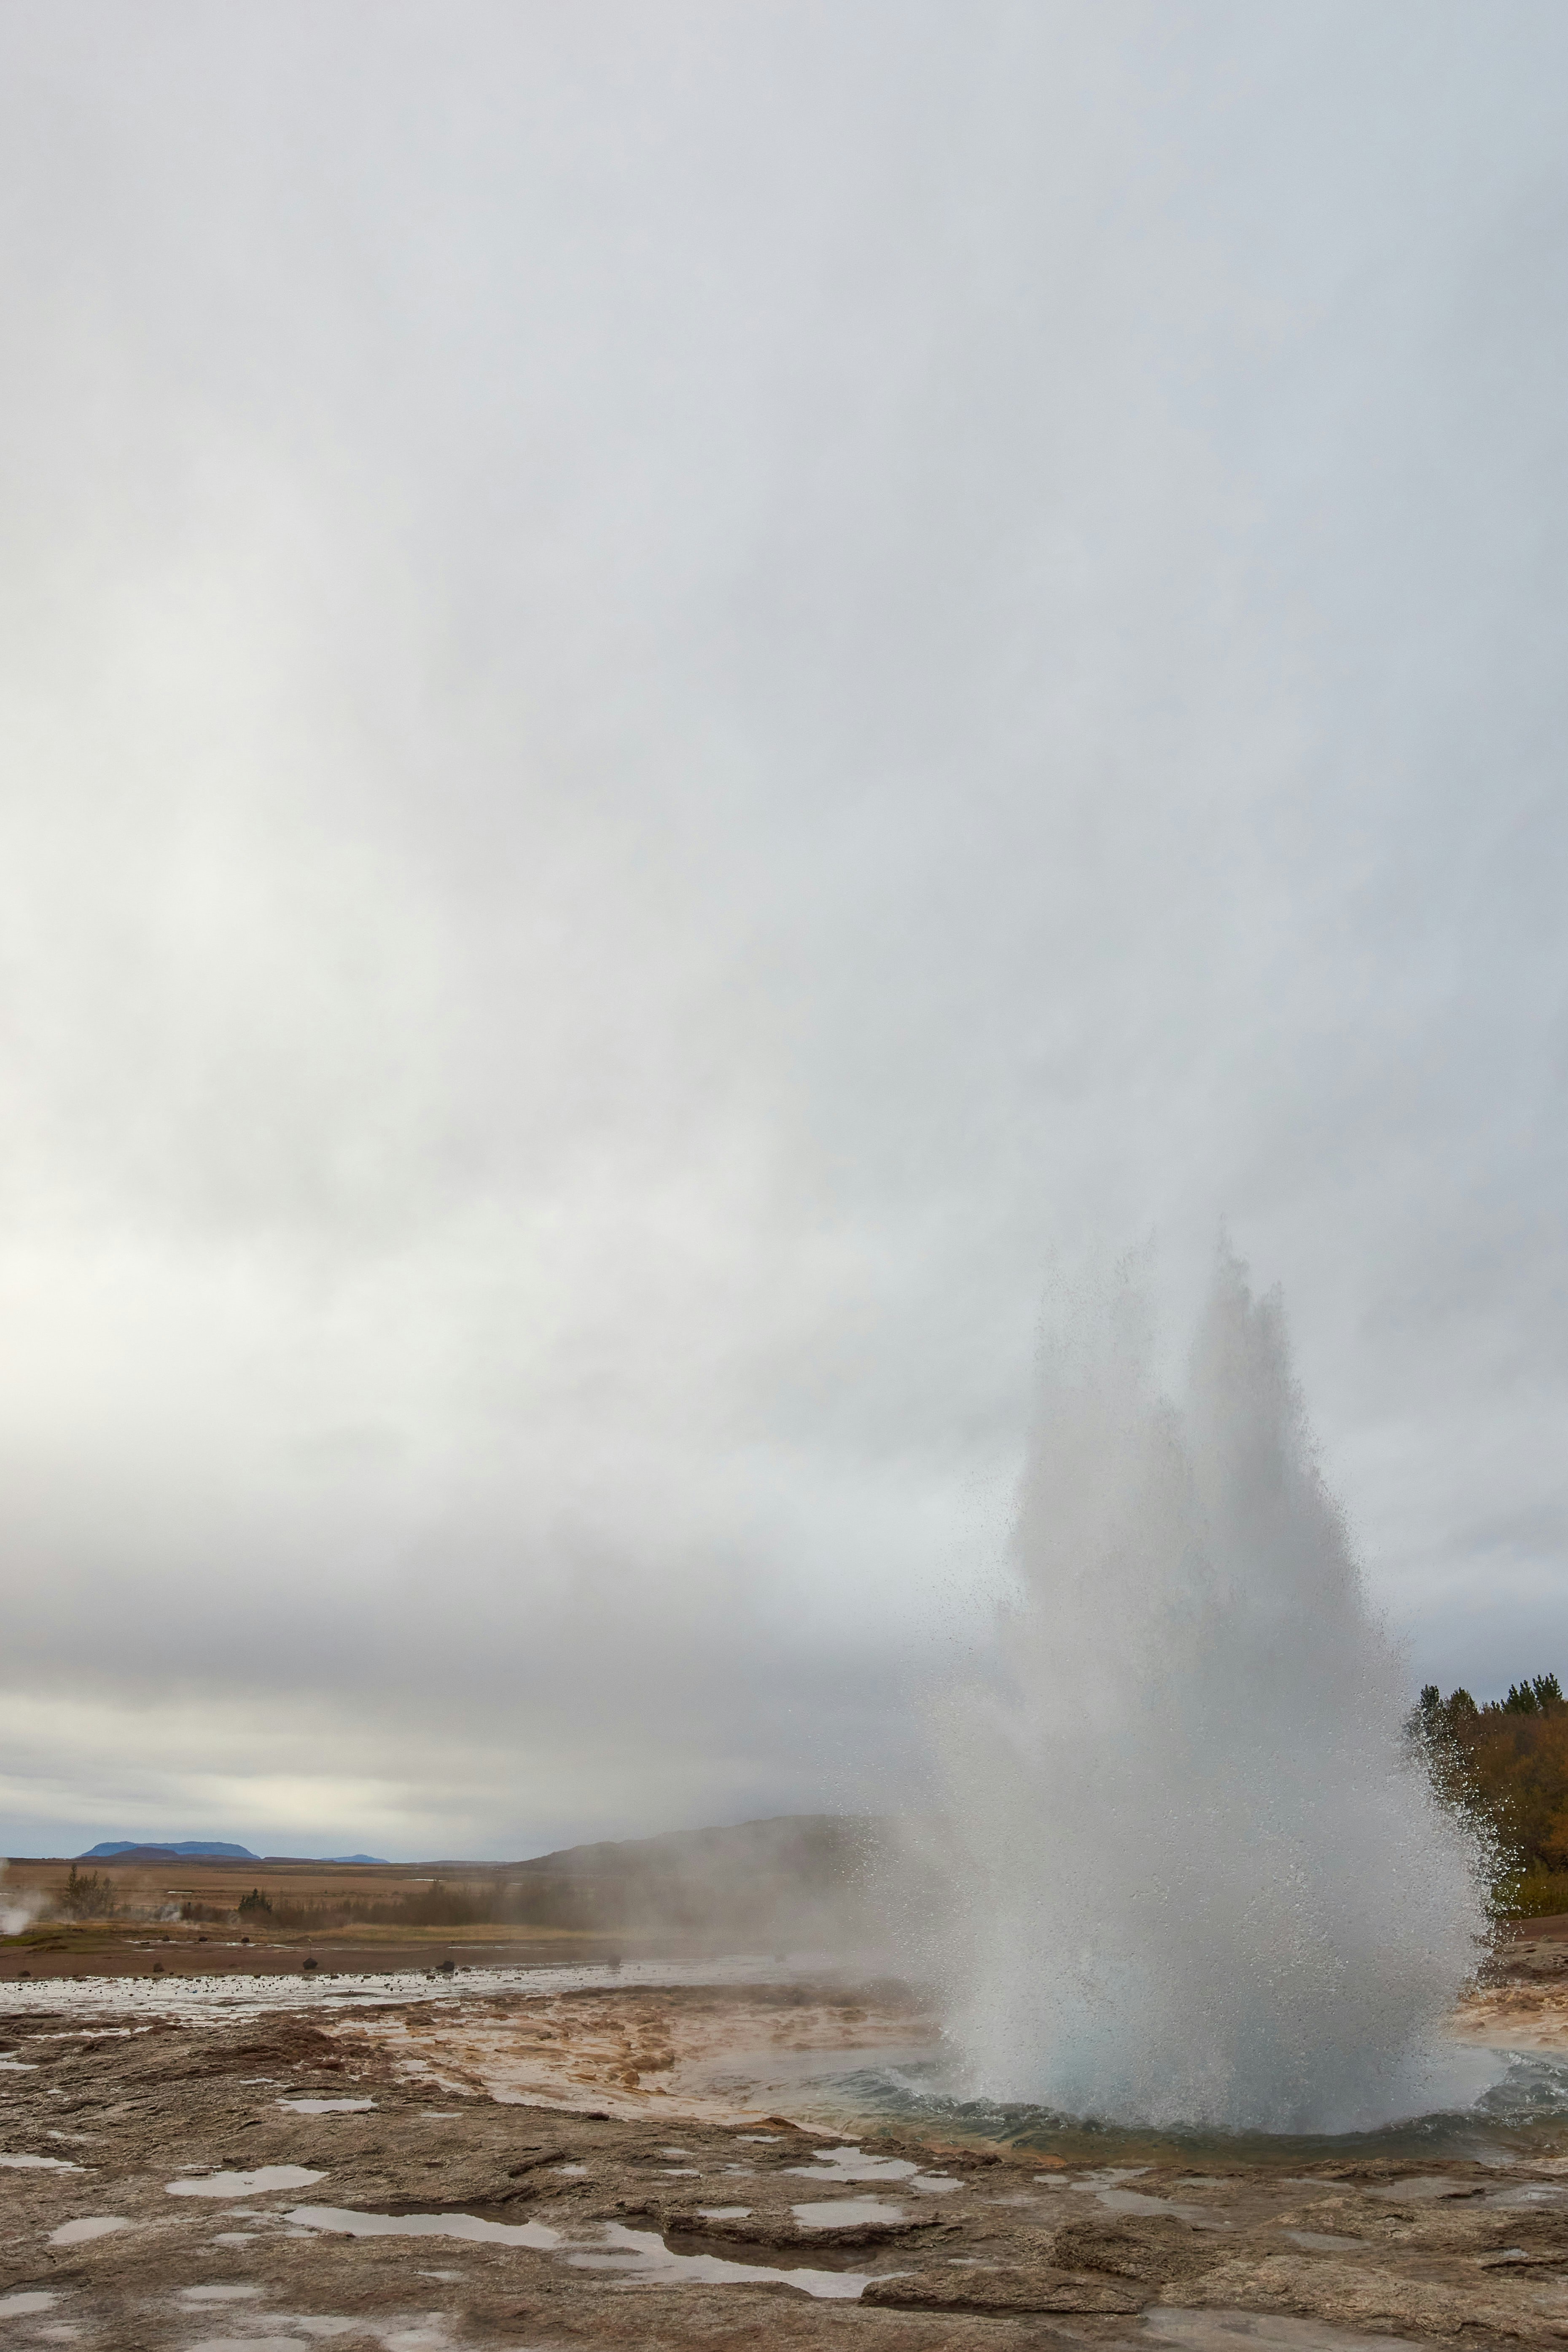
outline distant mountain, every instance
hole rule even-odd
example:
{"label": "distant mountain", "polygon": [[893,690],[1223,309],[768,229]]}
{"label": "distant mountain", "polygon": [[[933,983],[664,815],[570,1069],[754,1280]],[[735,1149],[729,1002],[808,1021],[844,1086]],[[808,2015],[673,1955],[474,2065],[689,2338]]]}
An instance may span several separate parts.
{"label": "distant mountain", "polygon": [[[102,1841],[75,1859],[159,1862],[191,1857],[247,1861],[313,1861],[315,1857],[259,1856],[239,1844],[216,1841]],[[360,1853],[321,1858],[331,1863],[388,1866],[384,1858]]]}
{"label": "distant mountain", "polygon": [[213,1841],[172,1842],[142,1840],[103,1841],[76,1858],[80,1861],[120,1857],[133,1854],[150,1859],[162,1859],[186,1856],[208,1856],[251,1861],[260,1859],[249,1850],[236,1843]]}

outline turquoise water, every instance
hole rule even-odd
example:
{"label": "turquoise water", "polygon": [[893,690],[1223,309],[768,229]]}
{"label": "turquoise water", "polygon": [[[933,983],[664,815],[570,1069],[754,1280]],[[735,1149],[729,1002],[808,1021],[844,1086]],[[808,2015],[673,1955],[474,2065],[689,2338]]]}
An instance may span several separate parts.
{"label": "turquoise water", "polygon": [[1480,2080],[1470,2100],[1368,2131],[1303,2136],[1127,2126],[1021,2103],[1004,2103],[953,2095],[940,2061],[861,2066],[799,2086],[790,2102],[791,2112],[863,2129],[907,2129],[950,2139],[1034,2150],[1077,2163],[1224,2161],[1289,2168],[1332,2159],[1453,2158],[1497,2163],[1568,2156],[1568,2063],[1535,2055],[1479,2051],[1463,2053]]}

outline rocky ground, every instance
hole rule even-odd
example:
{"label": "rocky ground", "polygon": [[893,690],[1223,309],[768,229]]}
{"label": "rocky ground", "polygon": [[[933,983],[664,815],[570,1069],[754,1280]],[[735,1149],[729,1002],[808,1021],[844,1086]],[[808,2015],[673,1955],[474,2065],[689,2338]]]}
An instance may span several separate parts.
{"label": "rocky ground", "polygon": [[1490,2046],[1560,2053],[1568,2053],[1568,1920],[1555,1918],[1521,1922],[1500,1947],[1454,2021],[1457,2038]]}
{"label": "rocky ground", "polygon": [[[365,2016],[279,2011],[238,2024],[105,2023],[37,2007],[0,2014],[0,2352],[70,2342],[89,2352],[266,2352],[331,2343],[348,2352],[568,2352],[568,2347],[834,2347],[834,2352],[1017,2352],[1045,2347],[1354,2347],[1393,2340],[1465,2347],[1558,2345],[1568,2339],[1568,2158],[1510,2165],[1324,2162],[1290,2177],[1259,2167],[1074,2168],[1053,2158],[884,2137],[850,2143],[774,2116],[722,2123],[647,2094],[638,2055],[654,2070],[702,2008],[693,1992],[654,2017],[645,1994],[584,1997],[577,2024],[561,2001],[545,2030],[597,2053],[569,2096],[527,2105],[453,2053],[465,2033],[494,2046],[541,2031],[537,2011],[456,2025],[426,2000]],[[800,1988],[777,1988],[768,2031],[786,2042],[802,2009]],[[620,2105],[585,2105],[595,2081],[613,2086]]]}

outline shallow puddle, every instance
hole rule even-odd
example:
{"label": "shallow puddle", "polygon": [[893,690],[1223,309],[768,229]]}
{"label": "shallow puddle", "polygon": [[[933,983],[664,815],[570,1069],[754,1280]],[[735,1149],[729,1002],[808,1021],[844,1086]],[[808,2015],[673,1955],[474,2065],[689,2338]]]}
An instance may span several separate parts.
{"label": "shallow puddle", "polygon": [[307,2187],[327,2176],[321,2171],[297,2166],[266,2166],[248,2171],[220,2171],[197,2179],[187,2179],[166,2184],[166,2193],[226,2199]]}
{"label": "shallow puddle", "polygon": [[68,2246],[84,2242],[134,2226],[122,2217],[94,2216],[81,2218],[68,2221],[49,2233],[48,2242],[54,2245]]}
{"label": "shallow puddle", "polygon": [[790,2210],[805,2228],[825,2229],[886,2225],[890,2227],[902,2225],[909,2220],[902,2208],[873,2198],[840,2198],[820,2201],[795,2204]]}
{"label": "shallow puddle", "polygon": [[879,2180],[907,2181],[921,2168],[910,2160],[866,2156],[858,2146],[843,2146],[813,2152],[813,2161],[807,2165],[785,2168],[791,2176],[813,2180],[836,2179],[857,2182]]}
{"label": "shallow puddle", "polygon": [[866,2155],[858,2145],[843,2145],[827,2149],[814,2151],[810,2164],[784,2168],[792,2177],[825,2183],[897,2182],[908,2189],[926,2195],[942,2196],[959,2190],[964,2185],[959,2178],[934,2173],[924,2173],[910,2160]]}
{"label": "shallow puddle", "polygon": [[[658,2233],[613,2223],[598,2224],[595,2241],[569,2242],[561,2231],[542,2223],[509,2224],[453,2213],[395,2215],[323,2207],[297,2207],[285,2218],[303,2230],[363,2237],[410,2236],[519,2245],[562,2255],[572,2267],[608,2272],[631,2283],[651,2284],[780,2283],[819,2299],[858,2300],[872,2273],[773,2264],[711,2254],[674,2252]],[[871,2201],[846,2200],[834,2209],[840,2217]],[[877,2218],[887,2218],[887,2209],[878,2208]]]}
{"label": "shallow puddle", "polygon": [[534,2222],[506,2224],[466,2214],[384,2214],[326,2207],[297,2207],[287,2212],[287,2220],[306,2229],[362,2238],[399,2236],[442,2237],[485,2242],[521,2245],[538,2251],[556,2252],[563,2243],[561,2232],[548,2226]]}
{"label": "shallow puddle", "polygon": [[874,2273],[769,2265],[760,2262],[742,2262],[718,2255],[673,2252],[655,2232],[636,2231],[620,2224],[605,2224],[605,2251],[572,2252],[565,2258],[573,2267],[609,2271],[648,2284],[783,2284],[817,2299],[858,2300]]}
{"label": "shallow puddle", "polygon": [[0,2154],[0,2167],[18,2168],[82,2169],[80,2166],[68,2160],[52,2157],[29,2154]]}

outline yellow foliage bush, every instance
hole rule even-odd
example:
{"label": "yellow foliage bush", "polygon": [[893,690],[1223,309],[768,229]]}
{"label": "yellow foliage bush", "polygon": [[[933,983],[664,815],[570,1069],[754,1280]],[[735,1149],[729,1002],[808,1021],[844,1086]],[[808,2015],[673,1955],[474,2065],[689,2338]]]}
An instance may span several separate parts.
{"label": "yellow foliage bush", "polygon": [[1512,1687],[1506,1701],[1479,1706],[1463,1688],[1442,1699],[1435,1685],[1426,1690],[1411,1724],[1442,1795],[1486,1827],[1497,1859],[1496,1892],[1500,1909],[1527,1916],[1568,1911],[1568,1704],[1552,1675]]}

